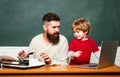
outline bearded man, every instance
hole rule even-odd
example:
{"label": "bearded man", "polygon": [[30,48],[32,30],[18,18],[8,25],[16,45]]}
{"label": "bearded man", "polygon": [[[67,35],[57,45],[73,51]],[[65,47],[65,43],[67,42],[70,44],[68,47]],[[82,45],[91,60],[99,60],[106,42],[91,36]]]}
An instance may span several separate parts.
{"label": "bearded man", "polygon": [[[67,57],[68,46],[68,42],[65,36],[64,36],[60,34],[59,35],[60,24],[60,20],[59,16],[53,13],[48,13],[44,15],[42,19],[43,28],[44,32],[34,37],[31,42],[29,46],[29,52],[34,52],[34,54],[28,57],[32,57],[33,57],[38,59],[46,63],[46,64],[53,65],[66,65],[68,64]],[[18,54],[19,59],[20,58],[27,57],[28,53],[23,50]]]}

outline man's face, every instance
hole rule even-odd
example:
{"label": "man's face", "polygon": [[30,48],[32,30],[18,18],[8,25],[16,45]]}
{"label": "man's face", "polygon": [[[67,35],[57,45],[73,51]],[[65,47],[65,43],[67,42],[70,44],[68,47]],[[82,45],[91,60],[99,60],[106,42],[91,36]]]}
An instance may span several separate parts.
{"label": "man's face", "polygon": [[50,21],[46,27],[45,32],[46,30],[47,37],[51,43],[52,42],[54,45],[57,44],[59,41],[59,31],[60,25],[60,21],[51,21],[51,23]]}

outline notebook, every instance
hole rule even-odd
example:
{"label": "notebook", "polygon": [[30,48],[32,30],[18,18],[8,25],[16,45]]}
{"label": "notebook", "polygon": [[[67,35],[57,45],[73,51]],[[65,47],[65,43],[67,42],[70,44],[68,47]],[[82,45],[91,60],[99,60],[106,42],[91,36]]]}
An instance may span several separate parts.
{"label": "notebook", "polygon": [[80,65],[76,65],[75,67],[82,68],[94,68],[99,69],[97,68],[102,68],[114,65],[116,55],[117,51],[117,46],[118,48],[119,41],[102,41],[101,46],[101,50],[99,59],[98,64],[94,63]]}
{"label": "notebook", "polygon": [[21,65],[17,62],[13,62],[10,64],[3,64],[3,67],[7,67],[16,68],[24,69],[31,68],[40,67],[45,65],[45,63],[38,60],[39,59],[29,58],[29,65]]}

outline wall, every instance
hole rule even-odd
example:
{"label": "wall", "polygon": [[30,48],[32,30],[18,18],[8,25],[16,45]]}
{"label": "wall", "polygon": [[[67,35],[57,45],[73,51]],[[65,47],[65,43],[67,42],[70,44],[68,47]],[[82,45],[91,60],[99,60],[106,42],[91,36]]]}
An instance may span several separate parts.
{"label": "wall", "polygon": [[32,38],[36,35],[43,32],[42,28],[41,19],[44,14],[48,12],[53,12],[57,14],[61,17],[61,29],[60,33],[66,36],[67,37],[69,42],[73,37],[73,35],[71,29],[71,25],[73,21],[77,18],[78,18],[82,17],[87,19],[90,20],[90,21],[92,25],[92,31],[90,37],[94,38],[98,44],[99,46],[101,43],[101,41],[106,40],[120,40],[120,29],[119,31],[120,27],[120,8],[120,0],[77,0],[0,0],[0,46],[28,46]]}

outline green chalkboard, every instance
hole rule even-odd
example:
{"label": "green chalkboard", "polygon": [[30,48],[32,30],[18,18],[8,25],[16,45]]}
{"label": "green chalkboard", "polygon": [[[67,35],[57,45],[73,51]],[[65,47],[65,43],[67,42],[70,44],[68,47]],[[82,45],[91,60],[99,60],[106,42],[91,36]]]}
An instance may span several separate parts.
{"label": "green chalkboard", "polygon": [[43,32],[41,21],[43,15],[48,12],[52,12],[57,14],[60,16],[61,20],[61,24],[60,33],[64,35],[68,38],[68,43],[73,38],[73,34],[71,29],[71,25],[74,20],[81,17],[90,20],[90,21],[92,25],[92,30],[90,36],[90,37],[94,38],[98,44],[99,46],[101,43],[101,41],[106,40],[120,40],[120,4],[120,0],[0,0],[0,46],[28,46],[32,38],[36,35]]}

